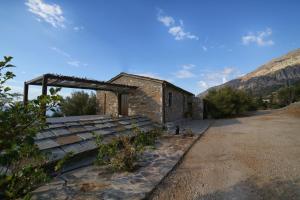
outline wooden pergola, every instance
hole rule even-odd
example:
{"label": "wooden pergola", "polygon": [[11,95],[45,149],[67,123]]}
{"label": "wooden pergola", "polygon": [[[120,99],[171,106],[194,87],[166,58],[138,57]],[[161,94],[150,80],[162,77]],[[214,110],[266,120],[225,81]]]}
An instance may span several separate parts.
{"label": "wooden pergola", "polygon": [[42,95],[47,95],[47,86],[58,87],[70,88],[83,89],[89,89],[99,91],[97,90],[110,91],[120,94],[124,93],[128,93],[132,90],[134,90],[138,87],[132,86],[119,84],[109,83],[108,82],[89,79],[70,76],[59,75],[55,74],[45,74],[41,76],[40,76],[29,81],[24,82],[24,92],[23,101],[25,105],[28,101],[29,84],[30,85],[42,86]]}

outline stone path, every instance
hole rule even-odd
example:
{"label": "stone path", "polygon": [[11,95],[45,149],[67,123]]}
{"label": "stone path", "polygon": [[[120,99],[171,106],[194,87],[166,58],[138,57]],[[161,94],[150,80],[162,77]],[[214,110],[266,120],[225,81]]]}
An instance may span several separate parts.
{"label": "stone path", "polygon": [[159,186],[150,199],[157,200],[166,200],[170,199],[175,200],[213,200],[218,199],[222,200],[265,199],[300,199],[300,108],[300,104],[298,110],[294,107],[270,112],[258,112],[255,116],[242,118],[219,120],[214,123],[205,134],[192,148],[187,154],[180,165]]}
{"label": "stone path", "polygon": [[33,199],[142,199],[148,196],[153,190],[176,165],[185,153],[209,125],[209,121],[194,121],[185,124],[198,133],[192,137],[187,137],[171,135],[163,136],[156,145],[155,150],[146,150],[138,164],[142,166],[133,173],[123,172],[125,173],[112,173],[104,167],[90,166],[68,172],[57,178],[56,178],[48,184],[39,188],[34,192]]}

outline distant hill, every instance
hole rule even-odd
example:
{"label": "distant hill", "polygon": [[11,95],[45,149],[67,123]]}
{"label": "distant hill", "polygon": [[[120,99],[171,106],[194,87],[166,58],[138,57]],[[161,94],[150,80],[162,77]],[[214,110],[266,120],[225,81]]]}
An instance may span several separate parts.
{"label": "distant hill", "polygon": [[215,89],[226,86],[229,86],[236,89],[242,89],[247,91],[256,96],[262,95],[263,96],[267,95],[274,91],[275,91],[281,87],[294,84],[297,82],[300,82],[300,49],[297,49],[286,54],[278,58],[276,58],[265,64],[259,67],[255,70],[241,77],[227,82],[221,85],[210,88],[206,91],[197,96],[205,96],[208,90]]}

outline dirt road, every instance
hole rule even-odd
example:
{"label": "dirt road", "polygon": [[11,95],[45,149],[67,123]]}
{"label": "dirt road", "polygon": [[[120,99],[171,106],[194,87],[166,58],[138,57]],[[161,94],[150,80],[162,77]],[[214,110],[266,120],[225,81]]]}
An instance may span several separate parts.
{"label": "dirt road", "polygon": [[282,111],[277,111],[267,114],[258,114],[254,116],[241,118],[232,119],[218,120],[192,148],[178,167],[158,188],[153,194],[152,199],[158,200],[177,199],[234,199],[238,200],[249,199],[300,199],[300,110],[291,109]]}

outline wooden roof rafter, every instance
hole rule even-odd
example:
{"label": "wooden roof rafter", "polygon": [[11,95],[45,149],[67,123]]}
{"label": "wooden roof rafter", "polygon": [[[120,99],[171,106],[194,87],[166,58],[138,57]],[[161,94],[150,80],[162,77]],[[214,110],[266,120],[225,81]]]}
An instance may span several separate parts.
{"label": "wooden roof rafter", "polygon": [[126,91],[138,88],[134,86],[110,83],[104,81],[100,81],[91,79],[68,76],[53,74],[45,74],[43,75],[38,77],[31,80],[25,82],[25,84],[30,85],[42,85],[44,77],[45,78],[47,78],[47,86],[60,87],[76,88],[81,89],[103,90],[119,92]]}
{"label": "wooden roof rafter", "polygon": [[45,74],[25,82],[24,85],[24,102],[25,104],[28,100],[28,86],[31,85],[36,85],[41,86],[43,87],[42,91],[42,95],[47,93],[47,86],[58,87],[70,88],[81,89],[86,89],[97,90],[110,91],[118,93],[128,93],[133,90],[137,88],[136,86],[132,86],[112,83],[90,79],[71,76],[60,75],[56,74]]}

